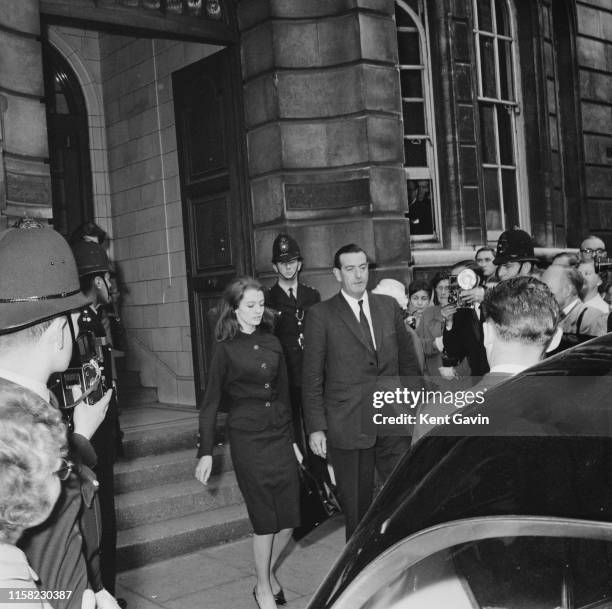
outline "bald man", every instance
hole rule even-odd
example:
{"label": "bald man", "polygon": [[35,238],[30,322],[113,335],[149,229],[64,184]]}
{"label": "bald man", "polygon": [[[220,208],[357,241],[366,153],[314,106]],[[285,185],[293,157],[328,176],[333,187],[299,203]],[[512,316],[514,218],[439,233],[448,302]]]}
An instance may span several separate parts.
{"label": "bald man", "polygon": [[584,286],[584,279],[581,273],[575,268],[552,265],[542,274],[542,279],[548,286],[555,297],[564,315],[560,326],[564,334],[561,350],[595,336],[600,336],[607,333],[607,326],[608,314],[589,307],[580,301],[580,295]]}

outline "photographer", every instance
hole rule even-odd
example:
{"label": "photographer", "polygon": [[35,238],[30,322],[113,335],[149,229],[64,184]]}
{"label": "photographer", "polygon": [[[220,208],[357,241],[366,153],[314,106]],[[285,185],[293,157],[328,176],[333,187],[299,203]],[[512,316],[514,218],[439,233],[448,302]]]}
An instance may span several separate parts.
{"label": "photographer", "polygon": [[[78,310],[89,303],[80,290],[75,262],[68,245],[60,234],[33,221],[25,221],[17,228],[11,228],[0,233],[0,268],[4,269],[0,288],[0,387],[7,388],[18,386],[27,388],[52,405],[57,402],[45,385],[51,373],[64,371],[70,363]],[[99,554],[99,506],[96,494],[98,483],[91,469],[95,464],[96,456],[89,440],[104,418],[111,395],[109,390],[97,404],[89,405],[80,402],[73,410],[73,432],[68,435],[69,458],[76,466],[62,484],[62,492],[53,513],[43,524],[27,531],[19,543],[40,579],[40,588],[44,590],[68,590],[72,592],[69,599],[54,601],[56,609],[71,609],[79,607],[85,589],[92,588],[96,596],[96,606],[101,609],[117,609],[115,599],[103,588],[100,575]]]}
{"label": "photographer", "polygon": [[[90,304],[79,319],[79,335],[90,336],[103,358],[104,373],[106,386],[115,386],[116,382],[110,337],[103,323],[104,307],[112,303],[111,276],[111,265],[105,250],[101,245],[91,241],[79,241],[72,247],[79,275],[81,291]],[[99,484],[99,497],[102,514],[102,535],[100,549],[101,574],[104,587],[114,595],[116,571],[116,523],[114,489],[114,466],[117,456],[121,451],[121,435],[116,392],[113,393],[105,419],[90,440],[98,456],[95,471]],[[73,365],[78,365],[79,361],[73,361]],[[119,598],[120,605],[125,603]],[[75,353],[76,360],[80,354]]]}
{"label": "photographer", "polygon": [[480,307],[484,294],[482,268],[474,261],[466,260],[456,264],[451,270],[450,279],[450,290],[448,304],[456,306],[456,310],[452,316],[445,318],[444,325],[442,363],[444,367],[455,367],[465,359],[468,363],[471,376],[481,376],[490,371],[483,342],[482,318]]}

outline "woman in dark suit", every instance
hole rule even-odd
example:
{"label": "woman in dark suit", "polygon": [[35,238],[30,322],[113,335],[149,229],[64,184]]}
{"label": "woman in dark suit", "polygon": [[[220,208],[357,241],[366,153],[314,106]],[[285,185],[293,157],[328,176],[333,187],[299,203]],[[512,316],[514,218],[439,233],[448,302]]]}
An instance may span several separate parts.
{"label": "woman in dark suit", "polygon": [[292,444],[291,420],[287,373],[281,345],[274,335],[262,328],[269,325],[264,307],[264,295],[261,284],[253,278],[243,277],[235,280],[226,288],[215,332],[217,341],[208,376],[208,381],[199,419],[200,443],[195,477],[205,485],[211,473],[215,418],[222,396],[229,398],[230,405],[227,424],[231,454],[239,487],[243,495],[254,531],[253,544],[257,582],[253,594],[261,609],[273,609],[279,604],[285,604],[284,594],[274,575],[275,562],[291,537],[292,529],[299,525],[299,504],[300,486],[297,462]]}

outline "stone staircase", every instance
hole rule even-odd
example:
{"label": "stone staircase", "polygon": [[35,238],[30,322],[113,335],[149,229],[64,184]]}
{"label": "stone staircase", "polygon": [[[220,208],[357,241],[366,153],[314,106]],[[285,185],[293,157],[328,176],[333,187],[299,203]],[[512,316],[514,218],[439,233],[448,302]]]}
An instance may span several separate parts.
{"label": "stone staircase", "polygon": [[251,530],[244,504],[235,479],[228,447],[224,445],[216,445],[213,456],[213,474],[206,488],[194,478],[197,425],[197,411],[193,408],[159,404],[149,389],[139,387],[128,374],[122,373],[120,380],[121,422],[124,433],[124,457],[115,465],[116,505],[118,534],[117,547],[118,570],[124,570],[197,550],[247,535]]}

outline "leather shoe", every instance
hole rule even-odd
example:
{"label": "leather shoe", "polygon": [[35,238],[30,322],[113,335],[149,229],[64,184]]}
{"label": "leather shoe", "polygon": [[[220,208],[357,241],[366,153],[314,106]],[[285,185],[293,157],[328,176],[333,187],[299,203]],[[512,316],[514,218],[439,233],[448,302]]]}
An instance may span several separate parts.
{"label": "leather shoe", "polygon": [[126,609],[126,608],[128,604],[125,598],[116,598],[117,603],[121,609]]}
{"label": "leather shoe", "polygon": [[287,602],[284,594],[284,590],[281,588],[278,593],[274,594],[273,593],[274,599],[277,605],[285,605]]}

